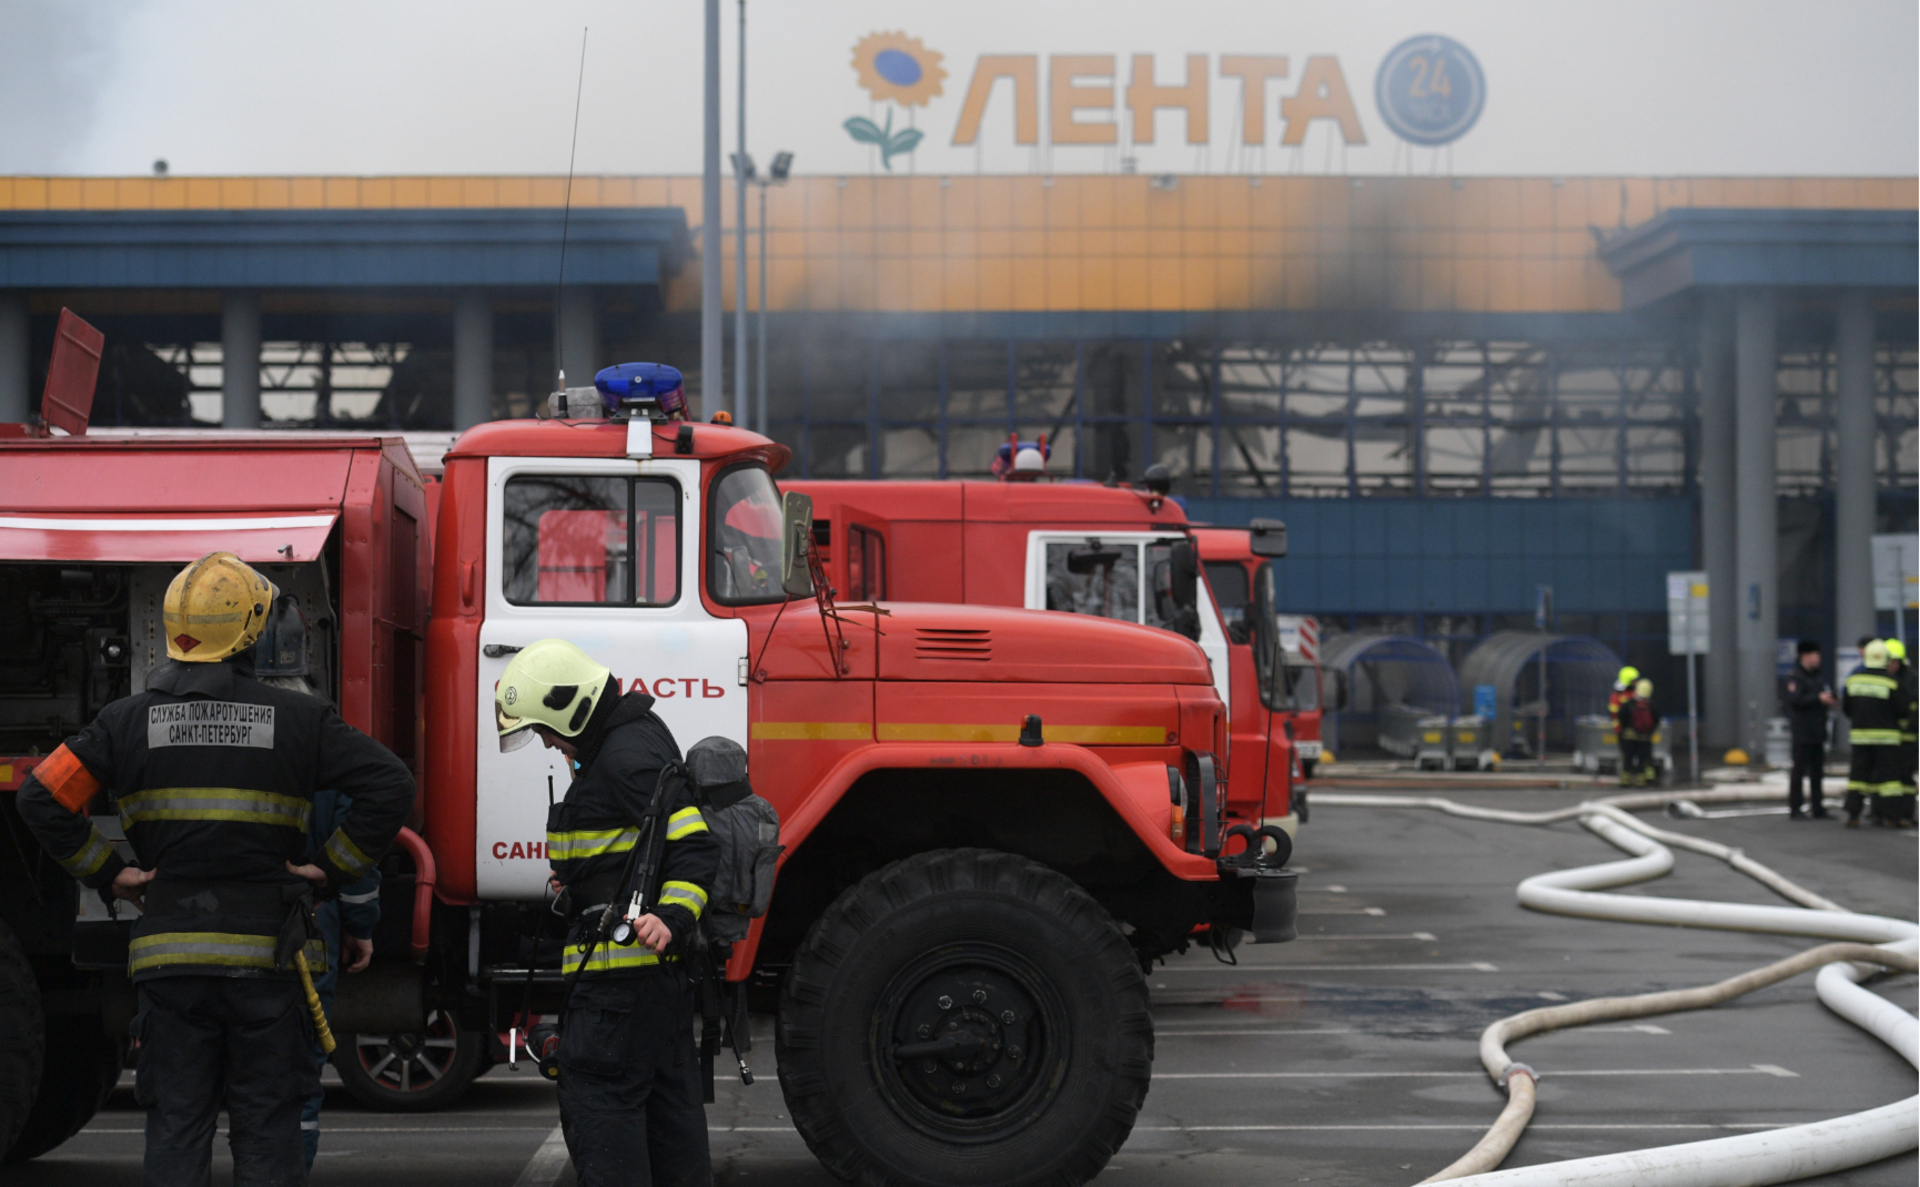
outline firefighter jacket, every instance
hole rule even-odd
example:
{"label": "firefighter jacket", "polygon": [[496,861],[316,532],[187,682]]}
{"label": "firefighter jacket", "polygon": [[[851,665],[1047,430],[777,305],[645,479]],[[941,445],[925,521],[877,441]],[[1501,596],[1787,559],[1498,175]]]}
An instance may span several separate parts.
{"label": "firefighter jacket", "polygon": [[1823,744],[1827,741],[1828,721],[1828,707],[1820,699],[1827,688],[1818,671],[1809,671],[1797,663],[1784,682],[1783,703],[1790,721],[1792,740],[1796,745]]}
{"label": "firefighter jacket", "polygon": [[[36,768],[17,795],[22,817],[48,852],[87,886],[104,891],[126,865],[84,810],[100,791],[108,792],[139,863],[157,874],[144,891],[145,911],[133,928],[129,968],[135,980],[182,974],[291,977],[285,950],[276,961],[276,942],[310,889],[286,864],[306,862],[316,789],[331,788],[352,799],[352,807],[319,846],[315,862],[336,888],[370,873],[409,816],[416,789],[407,768],[383,746],[346,724],[330,705],[313,697],[259,682],[244,657],[215,664],[164,663],[153,671],[145,691],[112,703]],[[307,943],[309,965],[324,968],[324,946]]]}
{"label": "firefighter jacket", "polygon": [[1662,719],[1650,701],[1630,696],[1621,702],[1615,709],[1615,725],[1617,736],[1621,741],[1651,741]]}
{"label": "firefighter jacket", "polygon": [[[341,929],[346,936],[370,940],[380,919],[381,874],[377,865],[359,877],[338,886],[335,894]],[[351,808],[351,799],[331,789],[324,789],[315,796],[306,862],[317,863],[326,842]]]}
{"label": "firefighter jacket", "polygon": [[[641,887],[649,910],[670,927],[677,946],[690,935],[705,908],[718,869],[719,847],[694,800],[690,783],[676,770],[662,784],[661,771],[680,764],[681,754],[668,728],[652,710],[654,698],[640,691],[617,697],[610,687],[579,739],[576,774],[565,797],[550,813],[546,853],[556,876],[567,889],[574,916],[563,961],[564,973],[580,968],[589,930],[608,903],[617,903],[623,911],[632,888],[623,884],[657,787],[664,797],[659,819],[665,840],[654,886]],[[593,946],[583,975],[630,973],[677,959],[673,953],[655,953],[638,944],[622,947],[603,941]]]}
{"label": "firefighter jacket", "polygon": [[1850,741],[1854,745],[1895,745],[1901,742],[1902,723],[1913,713],[1913,695],[1910,687],[1882,669],[1861,669],[1846,680],[1842,697],[1842,708],[1851,723]]}

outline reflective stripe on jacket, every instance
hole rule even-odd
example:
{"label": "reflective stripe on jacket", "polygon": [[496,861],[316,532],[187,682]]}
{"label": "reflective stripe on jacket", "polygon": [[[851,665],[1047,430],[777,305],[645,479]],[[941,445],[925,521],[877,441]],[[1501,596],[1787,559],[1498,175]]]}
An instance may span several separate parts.
{"label": "reflective stripe on jacket", "polygon": [[[663,769],[681,762],[680,750],[667,727],[652,710],[653,697],[637,692],[605,697],[579,739],[579,767],[563,801],[555,805],[549,817],[548,856],[557,878],[572,890],[575,909],[581,913],[570,930],[562,968],[569,972],[581,966],[589,910],[624,894],[620,885],[640,836],[640,824],[650,808]],[[664,839],[656,888],[644,887],[650,911],[666,923],[678,942],[697,925],[718,869],[718,846],[683,777],[671,774],[664,783]],[[675,960],[673,955],[603,944],[596,946],[582,976],[629,972]]]}

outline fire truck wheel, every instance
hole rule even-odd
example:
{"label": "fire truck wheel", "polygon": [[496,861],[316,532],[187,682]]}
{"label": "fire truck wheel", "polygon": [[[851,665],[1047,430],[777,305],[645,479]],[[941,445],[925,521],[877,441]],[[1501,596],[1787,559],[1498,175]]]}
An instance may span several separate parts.
{"label": "fire truck wheel", "polygon": [[988,850],[946,850],[895,861],[841,894],[809,931],[784,982],[776,1044],[780,1081],[796,1127],[825,1168],[857,1187],[1075,1187],[1096,1176],[1127,1138],[1148,1088],[1153,1048],[1148,991],[1137,959],[1110,914],[1072,881],[1032,860]]}
{"label": "fire truck wheel", "polygon": [[365,1034],[336,1036],[337,1045],[331,1060],[350,1096],[370,1109],[391,1112],[427,1112],[449,1106],[459,1099],[478,1076],[486,1054],[482,1036],[461,1025],[451,1013],[438,1009],[429,1013],[426,1033],[383,1035]]}
{"label": "fire truck wheel", "polygon": [[34,973],[24,950],[10,929],[0,922],[0,1150],[11,1150],[26,1124],[41,1076],[45,1046],[45,1035],[40,995]]}
{"label": "fire truck wheel", "polygon": [[46,1044],[60,1054],[57,1060],[45,1061],[31,1110],[4,1159],[7,1164],[23,1162],[50,1151],[80,1131],[106,1101],[118,1081],[124,1061],[124,1046],[105,1035],[97,1016],[67,1015],[45,1021]]}

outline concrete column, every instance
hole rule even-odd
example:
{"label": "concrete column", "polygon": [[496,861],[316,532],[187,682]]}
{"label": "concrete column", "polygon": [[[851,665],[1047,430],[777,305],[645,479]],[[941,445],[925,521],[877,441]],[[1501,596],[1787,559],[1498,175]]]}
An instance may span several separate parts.
{"label": "concrete column", "polygon": [[491,418],[493,389],[493,330],[489,300],[484,293],[476,290],[464,290],[456,297],[453,321],[453,428],[461,432]]}
{"label": "concrete column", "polygon": [[0,292],[0,423],[25,423],[32,413],[30,342],[27,298],[23,292]]}
{"label": "concrete column", "polygon": [[261,422],[260,393],[261,319],[258,294],[249,292],[229,292],[222,297],[222,427],[250,429],[259,427]]}
{"label": "concrete column", "polygon": [[1871,296],[1865,289],[1843,291],[1836,304],[1835,317],[1837,364],[1835,558],[1836,598],[1835,614],[1836,648],[1853,645],[1857,639],[1876,630],[1869,542],[1875,527],[1876,474],[1873,363],[1874,326]]}
{"label": "concrete column", "polygon": [[1756,763],[1764,755],[1765,719],[1778,714],[1775,671],[1778,627],[1776,440],[1776,295],[1769,289],[1743,289],[1736,298],[1735,345],[1736,579],[1740,743]]}
{"label": "concrete column", "polygon": [[1707,293],[1700,316],[1698,386],[1701,428],[1699,459],[1701,563],[1709,582],[1710,652],[1702,658],[1703,741],[1717,752],[1735,744],[1740,736],[1736,620],[1736,556],[1732,297],[1722,290]]}
{"label": "concrete column", "polygon": [[563,290],[556,336],[555,352],[559,367],[565,372],[567,387],[591,386],[596,373],[607,364],[601,361],[601,351],[597,302],[592,291],[587,287],[569,287]]}

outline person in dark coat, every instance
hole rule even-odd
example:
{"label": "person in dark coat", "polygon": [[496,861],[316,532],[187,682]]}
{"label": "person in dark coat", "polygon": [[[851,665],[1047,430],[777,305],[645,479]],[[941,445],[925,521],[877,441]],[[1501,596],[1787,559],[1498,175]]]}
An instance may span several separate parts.
{"label": "person in dark coat", "polygon": [[1822,785],[1830,712],[1838,700],[1822,676],[1822,656],[1818,640],[1802,639],[1797,646],[1798,662],[1784,684],[1784,704],[1790,721],[1792,744],[1792,766],[1789,781],[1789,810],[1791,819],[1828,819],[1831,815],[1824,809]]}

